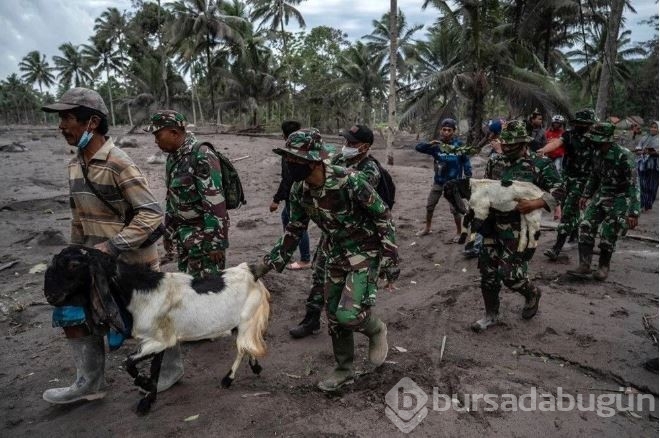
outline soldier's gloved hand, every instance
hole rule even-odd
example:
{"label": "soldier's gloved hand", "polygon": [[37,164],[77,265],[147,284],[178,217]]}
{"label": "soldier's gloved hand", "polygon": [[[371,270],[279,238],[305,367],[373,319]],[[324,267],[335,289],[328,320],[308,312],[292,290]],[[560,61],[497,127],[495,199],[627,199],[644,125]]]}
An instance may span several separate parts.
{"label": "soldier's gloved hand", "polygon": [[263,263],[257,263],[256,265],[252,263],[249,267],[255,278],[255,280],[264,277],[271,269],[271,267]]}

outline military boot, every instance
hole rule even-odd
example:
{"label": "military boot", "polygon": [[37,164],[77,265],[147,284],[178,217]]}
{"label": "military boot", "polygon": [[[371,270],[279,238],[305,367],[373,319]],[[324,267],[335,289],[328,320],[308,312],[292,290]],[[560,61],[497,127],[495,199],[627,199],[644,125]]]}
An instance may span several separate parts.
{"label": "military boot", "polygon": [[77,374],[75,382],[71,386],[64,388],[55,388],[46,390],[43,394],[43,399],[49,403],[58,404],[66,404],[75,402],[81,400],[91,400],[100,399],[105,396],[105,391],[100,390],[105,384],[104,375],[105,353],[103,339],[101,336],[93,335],[90,335],[78,338],[66,338],[71,348]]}
{"label": "military boot", "polygon": [[375,366],[379,366],[383,364],[388,354],[387,329],[386,324],[376,317],[370,315],[370,317],[359,331],[369,337],[369,354],[368,352],[369,361]]}
{"label": "military boot", "polygon": [[575,270],[568,270],[566,273],[574,277],[582,279],[588,279],[591,275],[591,264],[593,252],[593,244],[579,243],[579,267]]}
{"label": "military boot", "polygon": [[530,319],[535,316],[538,310],[540,299],[542,294],[540,289],[529,282],[523,295],[525,296],[525,304],[522,311],[522,319]]}
{"label": "military boot", "polygon": [[317,386],[321,390],[327,392],[333,392],[338,390],[345,385],[353,383],[354,379],[353,365],[354,355],[354,336],[353,331],[340,327],[336,326],[332,332],[331,335],[336,366],[332,373],[325,379],[319,382]]}
{"label": "military boot", "polygon": [[601,246],[600,249],[599,264],[599,268],[593,272],[593,278],[599,281],[603,281],[607,279],[609,272],[610,267],[610,263],[613,252],[610,248],[608,248]]}
{"label": "military boot", "polygon": [[295,339],[303,338],[310,335],[319,333],[320,329],[320,309],[307,309],[306,314],[303,320],[295,327],[289,330],[290,336]]}
{"label": "military boot", "polygon": [[481,332],[493,325],[497,324],[499,311],[499,292],[495,293],[491,292],[484,292],[482,289],[482,295],[484,300],[485,310],[485,315],[483,319],[478,320],[472,324],[471,329],[477,333]]}
{"label": "military boot", "polygon": [[552,261],[556,261],[557,260],[562,249],[565,243],[568,236],[565,234],[558,234],[556,241],[553,247],[544,251],[544,255]]}

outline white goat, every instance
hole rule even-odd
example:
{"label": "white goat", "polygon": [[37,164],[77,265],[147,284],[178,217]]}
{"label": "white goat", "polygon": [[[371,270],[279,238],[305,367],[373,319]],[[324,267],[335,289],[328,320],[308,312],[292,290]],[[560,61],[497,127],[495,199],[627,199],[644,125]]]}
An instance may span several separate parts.
{"label": "white goat", "polygon": [[[156,391],[163,352],[179,342],[215,338],[231,330],[237,330],[237,356],[230,370],[221,382],[223,387],[229,387],[245,354],[249,354],[249,363],[253,372],[259,375],[261,367],[255,358],[265,356],[266,348],[263,337],[268,323],[270,294],[261,281],[256,279],[246,263],[224,270],[221,276],[197,280],[184,273],[166,273],[153,271],[144,266],[129,265],[95,249],[78,247],[68,247],[55,257],[46,274],[45,295],[52,305],[62,305],[68,302],[88,303],[96,313],[104,313],[109,325],[122,326],[115,311],[127,310],[132,317],[132,336],[139,341],[139,346],[126,360],[127,371],[135,378],[135,383],[148,392],[138,405],[138,413],[146,414],[156,399]],[[139,373],[136,364],[152,356],[151,374],[148,378]],[[92,289],[100,300],[89,296]]]}
{"label": "white goat", "polygon": [[[470,208],[474,211],[474,218],[480,221],[485,220],[488,216],[490,208],[503,212],[514,211],[519,200],[534,200],[542,197],[544,193],[539,187],[530,182],[512,181],[507,183],[497,180],[467,178],[453,183],[445,190],[445,196],[459,212],[466,213],[462,199],[468,199]],[[536,248],[538,244],[537,237],[540,230],[542,209],[537,209],[530,213],[521,215],[521,228],[517,251],[522,252],[527,248]]]}

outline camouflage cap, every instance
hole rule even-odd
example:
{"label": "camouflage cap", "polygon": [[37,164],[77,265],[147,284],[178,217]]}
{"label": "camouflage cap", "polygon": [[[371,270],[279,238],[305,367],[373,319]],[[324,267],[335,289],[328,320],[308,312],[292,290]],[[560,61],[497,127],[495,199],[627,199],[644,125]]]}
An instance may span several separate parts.
{"label": "camouflage cap", "polygon": [[151,116],[150,123],[143,131],[154,133],[159,130],[166,127],[172,127],[185,129],[186,123],[186,119],[184,115],[173,110],[160,110]]}
{"label": "camouflage cap", "polygon": [[502,131],[500,135],[501,140],[503,144],[513,144],[528,143],[533,140],[527,133],[525,122],[519,120],[515,120],[507,123],[505,127]]}
{"label": "camouflage cap", "polygon": [[58,101],[52,104],[42,106],[42,111],[47,112],[58,112],[70,110],[79,107],[85,107],[96,111],[107,117],[109,113],[103,99],[100,94],[93,90],[80,87],[75,87],[65,92]]}
{"label": "camouflage cap", "polygon": [[580,110],[575,113],[575,117],[570,121],[573,123],[581,123],[590,124],[597,123],[599,120],[594,110],[590,108],[585,108]]}
{"label": "camouflage cap", "polygon": [[592,142],[599,143],[608,143],[612,142],[612,137],[615,131],[615,127],[612,123],[606,122],[599,122],[592,126],[589,132],[583,136],[588,139]]}
{"label": "camouflage cap", "polygon": [[332,152],[324,143],[318,129],[314,128],[309,128],[296,131],[290,134],[286,142],[286,148],[276,148],[272,150],[277,154],[283,156],[288,155],[295,156],[306,160],[319,162],[328,158]]}

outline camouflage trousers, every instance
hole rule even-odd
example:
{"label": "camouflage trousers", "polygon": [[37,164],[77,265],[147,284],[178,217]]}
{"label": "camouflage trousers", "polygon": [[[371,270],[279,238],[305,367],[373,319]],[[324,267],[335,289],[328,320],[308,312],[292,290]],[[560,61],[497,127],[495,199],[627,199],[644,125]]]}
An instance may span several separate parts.
{"label": "camouflage trousers", "polygon": [[[326,281],[327,261],[327,254],[324,245],[324,237],[322,236],[316,248],[312,262],[312,285],[306,303],[306,309],[309,311],[317,311],[323,309],[324,303],[324,293]],[[388,263],[381,263],[379,271],[380,276],[385,278],[392,283],[398,278],[399,272],[399,267],[391,265],[391,259],[385,259]]]}
{"label": "camouflage trousers", "polygon": [[509,288],[525,296],[532,292],[532,286],[528,276],[528,263],[533,256],[535,249],[528,249],[523,253],[517,252],[519,232],[512,233],[510,228],[507,233],[484,237],[483,245],[479,254],[478,265],[481,275],[481,287],[484,300],[489,300],[499,303],[499,295],[502,283]]}
{"label": "camouflage trousers", "polygon": [[580,222],[580,217],[579,200],[582,194],[586,181],[582,178],[567,177],[565,183],[566,191],[566,195],[562,205],[561,221],[557,228],[558,235],[564,235],[568,236],[578,229]]}
{"label": "camouflage trousers", "polygon": [[[202,278],[214,275],[219,275],[225,268],[225,250],[219,250],[211,246],[208,242],[203,241],[192,245],[185,245],[179,244],[177,249],[178,257],[178,270],[189,274],[196,278]],[[217,263],[210,259],[209,252],[221,252],[221,262]]]}
{"label": "camouflage trousers", "polygon": [[627,230],[628,200],[625,196],[602,198],[597,196],[588,205],[582,217],[580,224],[580,228],[579,243],[593,246],[600,229],[600,248],[613,252],[618,238],[619,234]]}
{"label": "camouflage trousers", "polygon": [[368,320],[370,313],[370,308],[375,305],[380,261],[380,257],[377,251],[369,251],[364,253],[352,254],[347,257],[340,257],[336,258],[329,256],[326,263],[327,268],[325,277],[326,281],[324,289],[327,315],[331,331],[335,325],[354,330],[358,330],[364,322]]}

